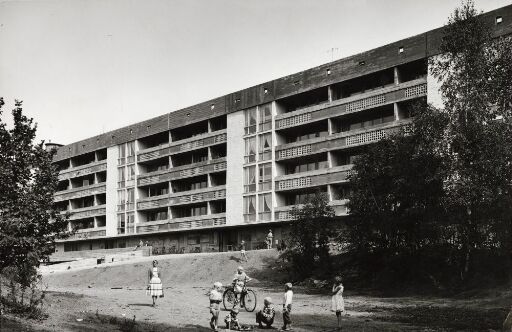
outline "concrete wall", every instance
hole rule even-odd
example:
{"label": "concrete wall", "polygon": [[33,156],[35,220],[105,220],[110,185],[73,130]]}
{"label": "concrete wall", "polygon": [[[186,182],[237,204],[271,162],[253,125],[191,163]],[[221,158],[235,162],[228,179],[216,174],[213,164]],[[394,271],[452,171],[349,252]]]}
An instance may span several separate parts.
{"label": "concrete wall", "polygon": [[112,146],[107,149],[107,170],[108,168],[106,183],[106,236],[113,236],[117,235],[117,218],[116,214],[117,204],[117,176],[118,150],[117,146]]}
{"label": "concrete wall", "polygon": [[226,191],[226,224],[234,224],[243,223],[243,172],[244,156],[245,150],[243,137],[244,133],[244,114],[242,110],[238,112],[227,114],[227,154]]}

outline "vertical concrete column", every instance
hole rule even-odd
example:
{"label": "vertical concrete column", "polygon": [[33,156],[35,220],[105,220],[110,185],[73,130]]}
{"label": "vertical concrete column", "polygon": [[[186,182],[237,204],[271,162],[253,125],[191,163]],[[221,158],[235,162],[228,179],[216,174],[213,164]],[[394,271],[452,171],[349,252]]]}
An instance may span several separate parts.
{"label": "vertical concrete column", "polygon": [[333,200],[333,189],[331,184],[328,184],[327,187],[327,193],[329,201],[330,202],[334,201]]}
{"label": "vertical concrete column", "polygon": [[208,133],[211,133],[212,131],[211,121],[210,118],[207,122],[208,129]]}
{"label": "vertical concrete column", "polygon": [[332,118],[328,118],[328,135],[332,135],[335,131],[335,124]]}
{"label": "vertical concrete column", "polygon": [[209,161],[212,160],[212,154],[211,147],[210,145],[207,149],[207,153],[208,155],[207,157]]}
{"label": "vertical concrete column", "polygon": [[334,99],[333,94],[334,90],[333,92],[333,88],[330,84],[327,88],[328,90],[328,102],[332,102]]}
{"label": "vertical concrete column", "polygon": [[212,214],[211,209],[211,203],[209,200],[207,203],[207,215],[211,215]]}
{"label": "vertical concrete column", "polygon": [[398,67],[394,67],[394,81],[395,85],[396,85],[400,84],[400,75]]}
{"label": "vertical concrete column", "polygon": [[394,121],[399,121],[400,119],[399,111],[399,107],[398,103],[395,102],[393,105],[394,107]]}
{"label": "vertical concrete column", "polygon": [[208,188],[212,187],[212,183],[211,174],[209,174],[211,173],[207,174],[207,186]]}
{"label": "vertical concrete column", "polygon": [[334,167],[333,157],[334,158],[332,151],[328,151],[327,154],[327,158],[328,168],[330,168]]}

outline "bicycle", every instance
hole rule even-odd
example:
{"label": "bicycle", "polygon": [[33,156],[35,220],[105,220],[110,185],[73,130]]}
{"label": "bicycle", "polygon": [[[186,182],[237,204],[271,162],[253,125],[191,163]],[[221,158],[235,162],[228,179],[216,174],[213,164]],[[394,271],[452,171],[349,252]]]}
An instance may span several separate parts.
{"label": "bicycle", "polygon": [[[244,287],[240,295],[240,303],[241,307],[244,307],[247,312],[252,312],[255,310],[257,303],[257,299],[256,294],[253,290],[248,288],[244,286]],[[228,286],[223,294],[223,304],[225,310],[229,310],[234,307],[236,298],[233,286]]]}

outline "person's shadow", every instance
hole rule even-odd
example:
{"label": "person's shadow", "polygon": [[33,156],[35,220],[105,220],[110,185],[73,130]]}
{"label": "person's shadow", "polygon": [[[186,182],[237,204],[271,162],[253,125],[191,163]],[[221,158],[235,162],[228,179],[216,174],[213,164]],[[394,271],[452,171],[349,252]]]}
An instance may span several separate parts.
{"label": "person's shadow", "polygon": [[128,304],[128,306],[137,306],[146,307],[150,307],[153,305],[150,303],[135,303],[131,304]]}
{"label": "person's shadow", "polygon": [[235,261],[239,263],[242,262],[241,258],[237,257],[236,257],[232,255],[229,259]]}

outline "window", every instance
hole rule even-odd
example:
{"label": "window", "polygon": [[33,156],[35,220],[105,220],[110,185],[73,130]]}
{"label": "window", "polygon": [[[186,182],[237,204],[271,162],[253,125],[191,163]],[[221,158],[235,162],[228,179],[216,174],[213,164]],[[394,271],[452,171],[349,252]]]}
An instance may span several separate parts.
{"label": "window", "polygon": [[123,214],[118,214],[117,217],[117,234],[125,234],[125,215]]}
{"label": "window", "polygon": [[272,164],[270,163],[265,163],[267,164],[259,165],[259,190],[271,190],[272,188],[272,181],[271,183],[272,177]]}
{"label": "window", "polygon": [[154,221],[163,220],[167,219],[167,211],[152,211],[154,212],[149,212],[147,216],[147,221]]}
{"label": "window", "polygon": [[271,152],[272,148],[272,135],[271,133],[267,133],[265,134],[259,135],[259,160],[261,161],[273,159],[272,158]]}
{"label": "window", "polygon": [[118,169],[118,182],[124,182],[125,180],[125,168],[123,167],[119,168]]}
{"label": "window", "polygon": [[404,52],[404,48],[402,45],[400,48],[399,46],[398,53],[400,54]]}
{"label": "window", "polygon": [[207,207],[205,206],[197,206],[199,207],[195,207],[191,208],[191,216],[199,216],[206,215],[207,213]]}
{"label": "window", "polygon": [[325,156],[322,160],[314,161],[312,162],[294,165],[287,165],[285,172],[287,174],[292,174],[311,171],[316,170],[323,169],[329,167]]}
{"label": "window", "polygon": [[244,191],[245,193],[249,192],[253,192],[256,191],[256,166],[251,166],[249,167],[245,167],[244,170]]}
{"label": "window", "polygon": [[126,196],[126,191],[124,190],[120,190],[116,193],[118,193],[118,211],[123,211],[125,210]]}
{"label": "window", "polygon": [[266,104],[265,104],[258,107],[259,113],[259,131],[263,131],[270,130],[272,127],[272,108],[270,103]]}
{"label": "window", "polygon": [[244,220],[247,221],[253,221],[255,220],[256,212],[256,196],[246,196],[248,197],[244,197]]}
{"label": "window", "polygon": [[191,183],[190,188],[190,190],[195,190],[205,188],[207,187],[207,181],[203,181],[199,182]]}
{"label": "window", "polygon": [[126,233],[132,234],[133,232],[134,234],[134,228],[135,230],[134,223],[135,217],[133,212],[126,214],[126,222],[127,220],[126,227]]}
{"label": "window", "polygon": [[245,134],[251,134],[256,132],[256,108],[252,108],[244,111],[245,119]]}
{"label": "window", "polygon": [[130,181],[135,179],[135,165],[130,165],[128,166],[127,167],[127,176],[126,180]]}
{"label": "window", "polygon": [[259,195],[259,203],[258,207],[259,213],[259,220],[262,220],[267,221],[271,219],[272,196],[272,195],[273,194],[269,193],[267,194]]}
{"label": "window", "polygon": [[129,210],[133,210],[134,208],[135,197],[134,192],[135,194],[134,188],[130,188],[129,190],[128,188],[126,193],[127,199],[127,204],[126,209]]}
{"label": "window", "polygon": [[133,141],[126,143],[127,155],[127,162],[129,163],[133,163],[135,160],[135,142]]}
{"label": "window", "polygon": [[245,163],[255,162],[256,158],[256,137],[253,137],[245,139]]}
{"label": "window", "polygon": [[504,21],[503,20],[502,16],[497,16],[496,19],[496,24],[500,24]]}
{"label": "window", "polygon": [[118,165],[124,165],[125,161],[126,153],[126,145],[124,144],[120,144],[122,145],[118,145]]}

